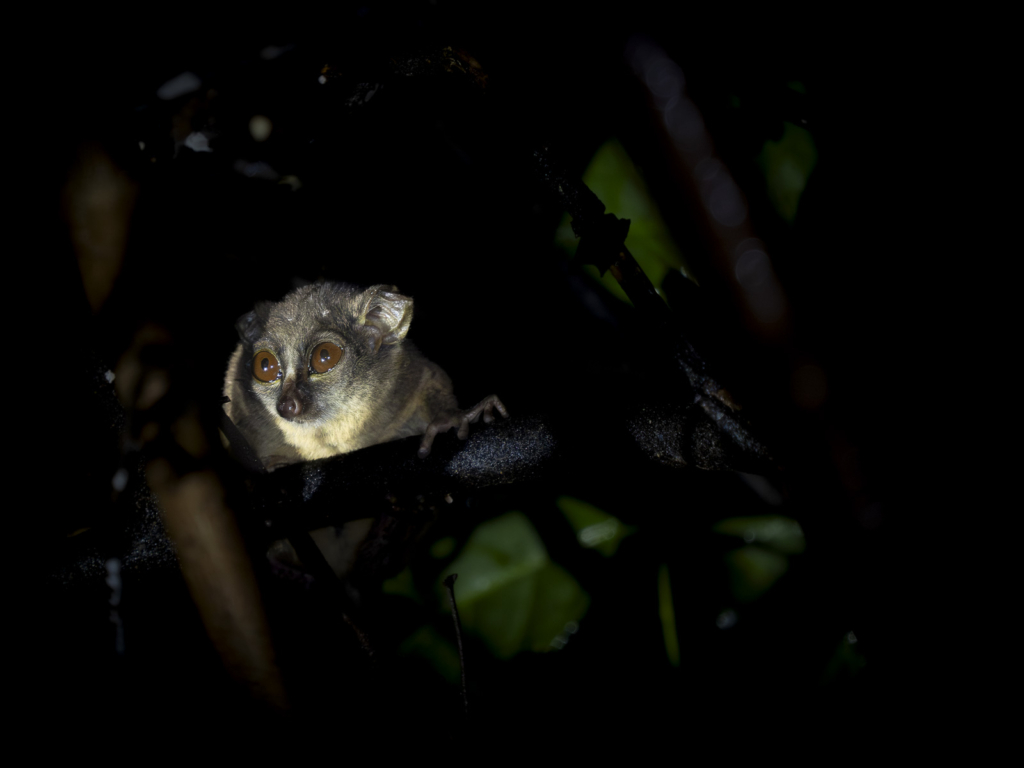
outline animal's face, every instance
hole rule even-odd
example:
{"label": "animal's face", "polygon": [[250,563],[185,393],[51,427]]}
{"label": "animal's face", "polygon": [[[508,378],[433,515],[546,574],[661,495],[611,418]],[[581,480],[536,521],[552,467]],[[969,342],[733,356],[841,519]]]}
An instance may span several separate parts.
{"label": "animal's face", "polygon": [[317,422],[335,408],[343,405],[346,379],[351,379],[351,369],[358,351],[339,329],[318,323],[304,333],[282,333],[271,327],[254,346],[254,351],[249,360],[249,367],[252,375],[251,390],[270,412],[287,421],[303,424]]}
{"label": "animal's face", "polygon": [[[276,304],[262,304],[239,320],[238,327],[243,343],[242,367],[248,375],[247,390],[283,428],[314,427],[340,420],[365,420],[373,411],[375,394],[384,388],[389,368],[384,360],[390,352],[378,321],[381,307],[387,307],[390,295],[375,288],[364,292],[343,284],[321,284],[298,289]],[[411,300],[399,296],[407,305],[411,320]]]}

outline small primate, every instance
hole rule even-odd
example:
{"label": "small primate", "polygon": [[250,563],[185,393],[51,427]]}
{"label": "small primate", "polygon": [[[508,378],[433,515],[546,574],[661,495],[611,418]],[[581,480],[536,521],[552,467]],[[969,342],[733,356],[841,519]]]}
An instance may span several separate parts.
{"label": "small primate", "polygon": [[[428,456],[436,434],[456,428],[460,439],[467,438],[470,424],[481,419],[491,423],[494,409],[507,419],[508,413],[498,397],[492,394],[470,409],[459,410],[448,374],[424,356],[406,338],[413,316],[413,301],[393,286],[377,285],[364,290],[344,283],[323,282],[296,289],[276,303],[262,302],[235,324],[241,339],[229,361],[224,388],[227,415],[250,444],[268,471],[293,463],[351,452],[368,446],[420,434],[419,456]],[[358,545],[369,529],[371,520],[357,520],[343,526],[313,531],[312,536],[340,578],[351,569]],[[278,542],[271,551],[272,559],[298,565],[294,549],[286,542]]]}

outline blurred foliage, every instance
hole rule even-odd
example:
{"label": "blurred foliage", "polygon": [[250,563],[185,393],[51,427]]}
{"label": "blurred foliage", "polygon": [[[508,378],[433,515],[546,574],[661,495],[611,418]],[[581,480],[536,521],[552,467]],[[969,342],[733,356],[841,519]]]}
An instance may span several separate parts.
{"label": "blurred foliage", "polygon": [[461,675],[458,651],[454,643],[447,639],[432,624],[424,624],[417,629],[403,641],[398,651],[401,655],[421,658],[425,660],[451,685],[458,685]]}
{"label": "blurred foliage", "polygon": [[803,532],[799,524],[793,519],[778,515],[750,517],[737,517],[724,519],[713,527],[716,532],[743,538],[744,542],[766,545],[782,554],[799,554],[805,550],[805,541]]}
{"label": "blurred foliage", "polygon": [[[515,510],[485,522],[475,528],[454,560],[447,562],[459,544],[450,535],[433,542],[431,556],[448,564],[431,574],[417,573],[417,584],[435,584],[436,611],[450,612],[447,592],[440,583],[448,573],[460,574],[455,589],[464,630],[483,641],[497,659],[507,659],[525,651],[541,652],[564,646],[586,612],[592,599],[569,571],[552,562],[540,536],[524,514]],[[726,566],[716,583],[702,588],[722,599],[714,621],[719,630],[730,630],[739,620],[736,608],[746,612],[790,570],[790,558],[806,551],[804,532],[795,520],[779,515],[727,517],[711,527],[722,547],[711,557]],[[658,291],[671,269],[688,274],[685,261],[635,164],[618,141],[612,138],[599,147],[582,178],[611,213],[631,221],[626,245]],[[785,222],[794,222],[801,195],[817,160],[817,149],[809,131],[786,122],[778,140],[765,140],[757,157],[771,203]],[[620,552],[622,542],[633,535],[644,551],[660,545],[594,503],[563,494],[555,501],[582,548],[597,551],[606,561]],[[670,563],[661,562],[650,594],[656,603],[666,662],[672,668],[680,668],[682,655]],[[427,659],[449,683],[458,680],[458,661],[454,646],[436,627],[419,627],[402,643],[402,653]],[[834,679],[855,674],[864,661],[844,638],[822,679]],[[424,602],[414,587],[414,576],[407,570],[385,584],[385,592]],[[579,243],[566,213],[555,234],[555,243],[572,257]],[[621,301],[630,302],[610,272],[601,277],[591,264],[583,269]],[[679,586],[689,595],[690,581],[672,566]],[[599,592],[593,598],[603,603],[619,599]],[[580,561],[566,560],[568,567],[584,569]],[[611,569],[627,566],[621,556]],[[792,82],[789,87],[801,92],[802,84]],[[595,479],[593,488],[600,493],[601,479]]]}
{"label": "blurred foliage", "polygon": [[614,555],[622,539],[635,531],[635,529],[624,525],[616,518],[588,503],[569,496],[558,497],[556,504],[572,525],[581,546],[594,549],[607,557]]}
{"label": "blurred foliage", "polygon": [[791,224],[795,220],[801,196],[817,162],[817,149],[811,134],[808,130],[786,121],[781,138],[777,141],[766,141],[757,159],[765,177],[769,199],[782,218]]}
{"label": "blurred foliage", "polygon": [[[583,175],[583,181],[605,205],[607,211],[631,221],[626,244],[640,266],[656,288],[660,289],[666,274],[671,270],[679,270],[688,275],[683,257],[651,196],[641,175],[625,150],[617,140],[611,139],[598,149]],[[575,253],[577,242],[569,217],[566,213],[556,232],[556,244],[571,254]],[[595,266],[587,265],[584,269],[616,297],[629,304],[626,294],[610,272],[601,277]]]}
{"label": "blurred foliage", "polygon": [[671,666],[676,667],[680,665],[681,656],[676,626],[674,605],[672,597],[671,582],[667,564],[662,564],[659,569],[658,584],[659,612],[667,657]]}
{"label": "blurred foliage", "polygon": [[804,534],[799,524],[790,518],[777,515],[727,518],[715,525],[714,530],[719,533],[741,538],[748,544],[726,553],[726,562],[729,570],[733,594],[738,602],[749,602],[755,600],[770,588],[789,568],[788,556],[801,553],[805,550]]}
{"label": "blurred foliage", "polygon": [[382,591],[386,594],[406,597],[418,603],[422,603],[422,599],[415,587],[414,580],[411,569],[407,567],[397,575],[384,581],[382,585]]}
{"label": "blurred foliage", "polygon": [[739,602],[749,602],[758,598],[772,586],[788,569],[788,562],[786,557],[776,552],[754,545],[749,545],[729,552],[725,558],[729,567],[734,595]]}
{"label": "blurred foliage", "polygon": [[826,684],[837,682],[854,677],[868,664],[858,645],[858,639],[853,631],[846,633],[838,644],[834,653],[828,664],[820,682]]}
{"label": "blurred foliage", "polygon": [[[508,658],[523,650],[543,651],[559,647],[559,637],[567,631],[573,632],[589,606],[590,598],[571,574],[551,561],[539,534],[522,512],[510,512],[478,525],[457,557],[441,574],[442,578],[452,573],[458,573],[456,594],[463,627],[482,638],[497,658]],[[440,603],[448,611],[447,592],[439,580],[437,590]]]}
{"label": "blurred foliage", "polygon": [[456,540],[450,536],[446,536],[434,542],[431,546],[430,552],[433,557],[437,559],[441,559],[445,558],[453,552],[456,546]]}

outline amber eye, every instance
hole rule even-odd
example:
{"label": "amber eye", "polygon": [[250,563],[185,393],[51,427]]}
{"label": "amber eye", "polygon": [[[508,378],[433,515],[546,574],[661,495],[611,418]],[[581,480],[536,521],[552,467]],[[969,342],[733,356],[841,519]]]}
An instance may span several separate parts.
{"label": "amber eye", "polygon": [[280,366],[276,357],[269,351],[264,350],[257,353],[253,359],[252,372],[254,377],[261,382],[268,383],[272,382],[281,376]]}
{"label": "amber eye", "polygon": [[310,362],[311,370],[316,373],[325,373],[337,365],[341,360],[345,352],[336,345],[330,342],[323,342],[314,347],[312,352]]}

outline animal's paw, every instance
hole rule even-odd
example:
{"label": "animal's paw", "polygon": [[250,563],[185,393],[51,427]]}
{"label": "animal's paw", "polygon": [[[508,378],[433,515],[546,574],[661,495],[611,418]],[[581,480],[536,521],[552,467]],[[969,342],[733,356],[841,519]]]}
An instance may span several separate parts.
{"label": "animal's paw", "polygon": [[283,455],[273,454],[262,457],[261,460],[267,472],[271,472],[282,467],[295,463],[295,459],[289,456]]}
{"label": "animal's paw", "polygon": [[464,440],[469,436],[469,423],[475,423],[482,418],[485,423],[492,423],[495,409],[503,418],[508,418],[508,413],[505,407],[496,395],[490,395],[471,408],[442,414],[435,418],[428,427],[422,439],[418,454],[421,458],[425,458],[430,452],[435,435],[456,428],[459,439]]}

